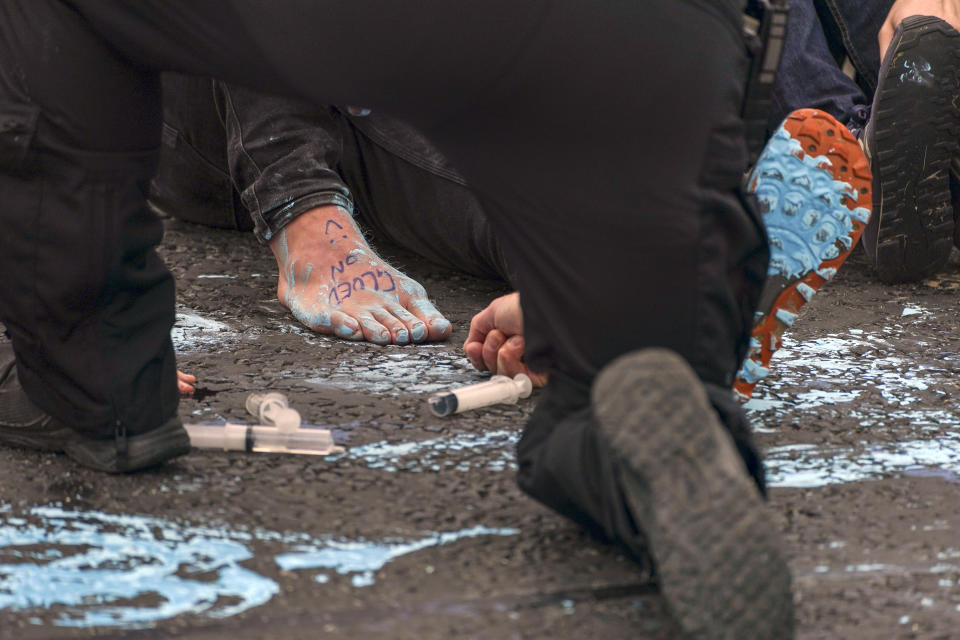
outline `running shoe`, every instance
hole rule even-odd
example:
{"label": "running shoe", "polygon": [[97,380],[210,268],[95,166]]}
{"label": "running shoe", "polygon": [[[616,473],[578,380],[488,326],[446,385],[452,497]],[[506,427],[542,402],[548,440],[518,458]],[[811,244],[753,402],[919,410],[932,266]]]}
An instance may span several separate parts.
{"label": "running shoe", "polygon": [[768,375],[771,356],[781,346],[783,333],[793,325],[801,308],[837,270],[853,249],[870,217],[871,205],[871,174],[869,164],[857,139],[828,113],[812,109],[801,109],[790,114],[772,136],[748,179],[747,190],[755,194],[767,231],[770,247],[770,264],[755,319],[749,350],[735,381],[735,395],[743,402],[748,400],[756,383]]}
{"label": "running shoe", "polygon": [[887,283],[916,281],[938,270],[946,263],[953,246],[954,221],[950,188],[950,163],[957,153],[960,136],[960,33],[941,19],[929,16],[912,16],[903,20],[897,29],[883,59],[869,123],[864,131],[864,145],[872,165],[874,180],[874,217],[863,236],[863,245],[881,280]]}

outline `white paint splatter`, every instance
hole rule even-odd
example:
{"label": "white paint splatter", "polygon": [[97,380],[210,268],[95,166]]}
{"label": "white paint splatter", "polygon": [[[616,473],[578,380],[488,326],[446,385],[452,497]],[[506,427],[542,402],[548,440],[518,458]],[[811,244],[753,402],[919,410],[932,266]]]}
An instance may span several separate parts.
{"label": "white paint splatter", "polygon": [[[848,446],[800,444],[775,447],[767,453],[768,480],[773,487],[815,487],[831,484],[869,480],[900,473],[960,474],[960,438],[942,435],[945,427],[960,426],[960,409],[952,404],[921,402],[918,390],[948,398],[955,396],[954,354],[942,354],[937,365],[917,365],[914,353],[930,346],[905,336],[904,326],[895,324],[873,332],[853,328],[845,334],[831,334],[801,343],[785,334],[782,348],[774,354],[771,364],[772,376],[758,386],[745,408],[760,433],[777,432],[776,424],[803,424],[805,420],[837,415],[854,418],[861,429],[868,427],[873,434],[907,433],[909,440],[888,442],[866,439]],[[909,303],[904,310],[911,323],[936,316],[927,308]],[[936,439],[921,439],[927,433]]]}
{"label": "white paint splatter", "polygon": [[382,395],[426,394],[482,381],[487,379],[472,367],[467,359],[460,354],[446,351],[425,354],[416,349],[412,350],[401,347],[387,348],[381,353],[364,352],[351,360],[338,362],[332,370],[321,369],[304,381],[315,385]]}
{"label": "white paint splatter", "polygon": [[201,351],[224,343],[227,338],[235,338],[239,336],[228,324],[202,316],[193,312],[184,311],[177,313],[174,326],[171,331],[171,337],[176,351],[180,353],[187,353]]}
{"label": "white paint splatter", "polygon": [[770,486],[788,488],[809,488],[842,483],[865,481],[916,470],[934,469],[940,472],[960,474],[960,436],[950,436],[931,440],[918,440],[877,444],[865,441],[854,447],[821,446],[808,444],[786,445],[772,448],[766,453],[767,480]]}

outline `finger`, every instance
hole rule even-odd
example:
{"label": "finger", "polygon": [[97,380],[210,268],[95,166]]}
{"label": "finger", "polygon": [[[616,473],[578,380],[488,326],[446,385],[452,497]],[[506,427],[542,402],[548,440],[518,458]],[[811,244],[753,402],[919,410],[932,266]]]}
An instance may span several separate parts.
{"label": "finger", "polygon": [[521,335],[510,336],[498,352],[498,373],[512,377],[520,373],[526,374],[530,379],[533,386],[539,388],[546,384],[548,377],[546,373],[536,373],[529,370],[524,361],[525,344]]}
{"label": "finger", "polygon": [[478,343],[482,345],[487,334],[493,328],[494,314],[490,304],[485,309],[474,315],[471,321],[467,337],[464,344],[465,351],[468,343]]}
{"label": "finger", "polygon": [[423,342],[427,337],[427,327],[425,323],[400,305],[391,305],[388,310],[405,325],[409,333],[410,340],[416,343]]}
{"label": "finger", "polygon": [[195,391],[195,387],[191,384],[196,382],[196,377],[190,374],[186,374],[178,370],[177,373],[177,382],[178,390],[181,395],[186,395]]}
{"label": "finger", "polygon": [[497,359],[499,350],[506,340],[505,334],[497,329],[492,329],[486,336],[483,343],[482,356],[485,366],[489,371],[497,372]]}
{"label": "finger", "polygon": [[498,374],[505,375],[512,377],[519,373],[527,373],[527,369],[522,360],[524,352],[524,342],[521,336],[515,335],[507,339],[500,348],[497,353],[497,367],[496,371]]}
{"label": "finger", "polygon": [[483,343],[478,341],[472,341],[468,342],[465,342],[463,348],[472,366],[479,371],[486,371],[487,369],[482,357]]}
{"label": "finger", "polygon": [[392,342],[399,345],[404,345],[410,343],[410,334],[406,325],[398,318],[384,308],[376,307],[371,310],[371,314],[389,333],[389,337]]}
{"label": "finger", "polygon": [[356,319],[359,321],[364,338],[369,342],[381,345],[389,344],[391,339],[391,335],[388,329],[374,318],[369,312],[361,312],[356,314]]}

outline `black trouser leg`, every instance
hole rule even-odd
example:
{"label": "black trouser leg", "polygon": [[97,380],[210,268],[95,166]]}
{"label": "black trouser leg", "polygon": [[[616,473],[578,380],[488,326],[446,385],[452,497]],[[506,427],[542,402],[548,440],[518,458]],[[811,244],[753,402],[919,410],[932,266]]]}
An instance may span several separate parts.
{"label": "black trouser leg", "polygon": [[436,263],[482,278],[509,280],[509,269],[499,241],[494,234],[478,200],[462,180],[454,176],[442,176],[406,160],[373,139],[350,118],[342,119],[344,142],[341,171],[351,189],[357,209],[356,215],[361,224],[375,231],[375,238],[382,238]]}
{"label": "black trouser leg", "polygon": [[[119,430],[139,434],[168,420],[177,409],[174,356],[169,334],[173,319],[174,281],[154,251],[163,229],[144,205],[144,190],[154,168],[159,121],[156,81],[119,58],[64,5],[41,1],[0,4],[0,107],[5,121],[15,123],[0,144],[0,214],[4,231],[0,236],[0,316],[6,326],[17,354],[20,381],[32,401],[64,423],[91,436],[108,436]],[[101,72],[92,77],[84,72],[93,63]]]}
{"label": "black trouser leg", "polygon": [[[570,1],[520,3],[494,0],[475,5],[426,0],[413,8],[392,2],[242,2],[226,3],[124,2],[90,1],[81,5],[104,38],[145,65],[177,64],[180,69],[239,80],[241,66],[251,84],[290,90],[319,103],[359,104],[393,113],[420,128],[456,166],[480,195],[483,208],[502,244],[523,301],[528,363],[587,387],[600,368],[620,354],[656,345],[683,355],[705,383],[728,388],[742,359],[768,256],[760,222],[740,199],[739,184],[747,162],[739,111],[746,62],[738,3],[683,0],[607,3],[601,7]],[[630,517],[619,506],[618,488],[591,458],[580,457],[572,448],[593,438],[591,426],[568,431],[563,413],[554,413],[546,437],[527,440],[521,463],[541,446],[564,451],[571,462],[557,496],[534,495],[568,514],[607,530],[606,522]],[[318,38],[314,24],[337,25]],[[569,414],[586,411],[586,400]],[[598,488],[586,495],[575,486]],[[613,537],[628,536],[614,525]]]}
{"label": "black trouser leg", "polygon": [[[257,203],[284,201],[282,220],[262,220],[259,225],[273,230],[292,216],[318,204],[344,201],[343,186],[348,188],[359,224],[374,232],[374,243],[386,240],[432,261],[480,277],[505,279],[507,272],[503,255],[476,198],[428,141],[411,128],[378,115],[354,119],[329,106],[304,105],[301,101],[277,98],[191,76],[169,74],[164,77],[164,137],[159,170],[152,184],[151,202],[162,211],[177,218],[221,228],[252,229],[250,214],[237,196],[249,184],[254,184],[259,197],[249,199]],[[231,173],[252,171],[251,163],[270,173],[288,171],[279,179],[259,180]],[[230,149],[254,149],[255,158],[242,158],[243,169],[229,167]],[[270,211],[256,213],[270,217]]]}

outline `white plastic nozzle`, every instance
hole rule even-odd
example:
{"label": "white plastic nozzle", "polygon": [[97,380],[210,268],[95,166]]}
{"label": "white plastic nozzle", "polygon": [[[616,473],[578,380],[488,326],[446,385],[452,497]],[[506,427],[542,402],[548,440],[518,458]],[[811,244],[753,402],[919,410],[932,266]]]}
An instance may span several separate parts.
{"label": "white plastic nozzle", "polygon": [[275,425],[279,431],[292,431],[298,429],[301,424],[301,418],[299,412],[291,408],[285,395],[278,392],[269,392],[267,393],[252,393],[247,397],[245,405],[248,412],[259,419],[264,425]]}

